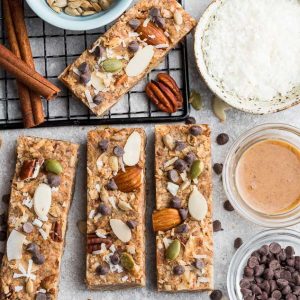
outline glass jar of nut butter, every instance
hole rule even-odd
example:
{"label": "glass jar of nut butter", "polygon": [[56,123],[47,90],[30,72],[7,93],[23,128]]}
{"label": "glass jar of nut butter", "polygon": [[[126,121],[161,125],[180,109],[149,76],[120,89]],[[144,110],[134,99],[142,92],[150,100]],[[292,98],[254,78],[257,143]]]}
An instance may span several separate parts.
{"label": "glass jar of nut butter", "polygon": [[281,227],[290,226],[300,222],[300,129],[284,124],[265,124],[254,128],[241,135],[232,146],[228,154],[224,165],[223,176],[224,189],[229,200],[237,211],[246,218],[259,225],[270,227]]}

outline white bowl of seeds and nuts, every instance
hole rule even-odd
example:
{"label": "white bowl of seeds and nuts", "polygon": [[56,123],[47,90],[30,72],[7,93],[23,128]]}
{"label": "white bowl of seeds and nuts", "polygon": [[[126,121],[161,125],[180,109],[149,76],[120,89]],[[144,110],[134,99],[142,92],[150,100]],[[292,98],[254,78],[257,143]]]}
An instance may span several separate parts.
{"label": "white bowl of seeds and nuts", "polygon": [[42,19],[46,22],[57,27],[68,30],[90,30],[104,26],[114,21],[129,7],[133,0],[38,0],[40,1],[32,0],[26,0],[31,9]]}

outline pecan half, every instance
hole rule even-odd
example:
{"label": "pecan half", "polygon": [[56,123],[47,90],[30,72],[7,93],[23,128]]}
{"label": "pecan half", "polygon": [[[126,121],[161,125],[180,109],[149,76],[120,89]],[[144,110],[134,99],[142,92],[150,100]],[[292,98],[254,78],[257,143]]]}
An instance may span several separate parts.
{"label": "pecan half", "polygon": [[19,177],[20,180],[24,180],[32,178],[35,168],[36,160],[25,160],[22,165],[20,172]]}
{"label": "pecan half", "polygon": [[60,223],[56,221],[52,224],[52,228],[50,234],[51,239],[56,242],[62,242],[62,228],[61,223]]}
{"label": "pecan half", "polygon": [[106,246],[106,248],[110,248],[110,247],[112,244],[112,240],[108,238],[103,238],[99,237],[94,233],[89,233],[87,236],[87,253],[93,253],[94,251],[101,250],[101,245],[103,242]]}
{"label": "pecan half", "polygon": [[151,20],[150,23],[149,21],[146,27],[145,27],[143,21],[141,24],[136,30],[140,35],[140,38],[146,42],[147,44],[155,46],[160,45],[168,45],[169,43],[167,36],[165,35],[163,30],[155,25]]}
{"label": "pecan half", "polygon": [[147,95],[154,104],[161,110],[165,112],[172,113],[176,112],[180,108],[182,107],[183,99],[181,92],[176,83],[174,79],[167,74],[161,73],[157,77],[157,81],[152,81],[148,83],[145,90]]}

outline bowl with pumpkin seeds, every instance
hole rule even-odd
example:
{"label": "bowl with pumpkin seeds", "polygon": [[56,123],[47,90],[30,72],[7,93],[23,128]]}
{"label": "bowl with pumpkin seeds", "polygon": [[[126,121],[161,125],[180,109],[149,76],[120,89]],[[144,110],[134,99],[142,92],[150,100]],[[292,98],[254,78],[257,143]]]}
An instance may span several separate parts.
{"label": "bowl with pumpkin seeds", "polygon": [[53,26],[68,30],[89,30],[105,26],[115,20],[129,7],[133,0],[37,0],[26,0],[31,9],[42,19]]}

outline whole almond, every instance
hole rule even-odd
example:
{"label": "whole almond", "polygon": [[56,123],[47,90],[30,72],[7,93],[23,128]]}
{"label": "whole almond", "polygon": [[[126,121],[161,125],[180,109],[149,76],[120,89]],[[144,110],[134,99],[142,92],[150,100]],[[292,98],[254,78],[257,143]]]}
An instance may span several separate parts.
{"label": "whole almond", "polygon": [[119,190],[123,192],[128,193],[137,190],[142,184],[142,176],[143,172],[141,168],[136,166],[132,167],[127,167],[125,168],[125,172],[121,171],[118,172],[117,176],[114,177],[114,180]]}
{"label": "whole almond", "polygon": [[155,232],[160,231],[165,231],[173,228],[180,224],[182,221],[179,213],[177,209],[170,208],[166,208],[161,210],[155,211],[152,215],[153,229]]}

